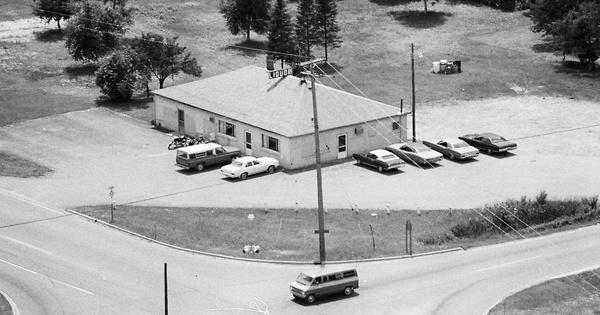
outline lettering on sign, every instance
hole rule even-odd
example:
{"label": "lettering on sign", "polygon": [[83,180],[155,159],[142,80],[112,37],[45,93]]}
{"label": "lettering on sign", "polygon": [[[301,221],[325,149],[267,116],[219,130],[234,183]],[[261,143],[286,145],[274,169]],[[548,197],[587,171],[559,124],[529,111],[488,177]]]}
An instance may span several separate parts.
{"label": "lettering on sign", "polygon": [[269,79],[272,79],[281,77],[294,74],[293,73],[293,69],[291,68],[287,68],[285,69],[269,71],[268,70],[268,75]]}

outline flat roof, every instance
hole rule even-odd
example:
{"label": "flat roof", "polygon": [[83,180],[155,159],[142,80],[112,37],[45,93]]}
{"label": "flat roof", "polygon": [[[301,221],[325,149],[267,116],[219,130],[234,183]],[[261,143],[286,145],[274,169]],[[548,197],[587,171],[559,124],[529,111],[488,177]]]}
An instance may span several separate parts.
{"label": "flat roof", "polygon": [[[313,105],[310,79],[305,81],[293,76],[274,79],[268,78],[266,69],[255,66],[248,66],[241,69],[188,83],[153,91],[156,96],[163,97],[219,115],[288,137],[300,136],[314,133],[313,118]],[[399,108],[316,83],[316,90],[319,126],[321,131],[359,124],[400,115]]]}

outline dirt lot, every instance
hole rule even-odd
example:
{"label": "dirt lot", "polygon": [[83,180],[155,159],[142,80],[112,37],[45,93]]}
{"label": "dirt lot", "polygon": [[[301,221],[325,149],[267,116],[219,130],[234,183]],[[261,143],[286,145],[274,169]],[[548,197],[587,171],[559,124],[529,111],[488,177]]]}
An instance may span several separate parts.
{"label": "dirt lot", "polygon": [[[323,171],[325,205],[329,208],[348,208],[353,207],[377,209],[438,209],[476,207],[508,198],[533,197],[545,189],[552,198],[599,194],[600,123],[597,104],[558,98],[519,97],[436,105],[417,110],[417,134],[419,138],[455,136],[470,132],[493,131],[515,140],[519,146],[514,154],[495,156],[482,155],[472,162],[441,161],[435,168],[423,169],[407,165],[401,171],[381,174],[371,169],[358,166],[352,161],[325,167]],[[175,206],[256,207],[315,207],[316,199],[315,171],[285,172],[251,178],[245,181],[224,180],[215,167],[202,173],[183,171],[174,165],[174,151],[167,151],[170,136],[152,129],[147,123],[106,109],[92,109],[42,118],[0,128],[0,149],[22,155],[56,171],[41,179],[1,178],[0,187],[58,207],[109,203],[108,186],[115,186],[117,204],[130,203]]]}

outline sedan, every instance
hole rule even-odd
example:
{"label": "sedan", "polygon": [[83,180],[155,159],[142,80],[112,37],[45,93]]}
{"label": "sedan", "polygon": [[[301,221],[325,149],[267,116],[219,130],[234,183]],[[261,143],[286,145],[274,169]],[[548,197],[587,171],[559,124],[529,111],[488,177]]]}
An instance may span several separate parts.
{"label": "sedan", "polygon": [[462,140],[455,138],[447,138],[449,139],[432,140],[428,141],[423,139],[423,144],[435,151],[442,153],[444,156],[448,156],[451,160],[458,159],[465,159],[477,157],[479,154],[479,150],[476,148],[469,145]]}
{"label": "sedan", "polygon": [[443,159],[443,155],[440,153],[432,150],[420,142],[408,142],[406,143],[391,144],[385,148],[388,151],[393,153],[400,158],[408,162],[414,163],[415,165],[422,164],[430,164],[438,162]]}
{"label": "sedan", "polygon": [[482,133],[478,134],[468,134],[458,138],[472,146],[486,152],[488,154],[505,152],[516,149],[517,145],[516,143],[507,140],[501,136],[493,133]]}
{"label": "sedan", "polygon": [[369,152],[366,154],[353,154],[353,158],[356,160],[358,165],[365,164],[377,168],[379,172],[383,172],[385,170],[397,169],[405,165],[405,163],[393,154],[388,151],[382,149],[378,149]]}
{"label": "sedan", "polygon": [[258,158],[250,156],[246,156],[235,159],[232,163],[221,168],[220,173],[230,178],[239,178],[243,180],[247,178],[247,176],[256,174],[266,172],[270,174],[274,172],[277,167],[279,167],[279,161],[273,158],[269,157],[264,157]]}

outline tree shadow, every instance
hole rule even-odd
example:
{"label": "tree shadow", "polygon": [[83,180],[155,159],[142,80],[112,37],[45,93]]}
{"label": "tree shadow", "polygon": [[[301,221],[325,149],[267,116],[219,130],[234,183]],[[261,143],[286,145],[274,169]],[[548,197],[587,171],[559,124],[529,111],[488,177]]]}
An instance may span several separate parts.
{"label": "tree shadow", "polygon": [[261,55],[265,54],[264,50],[266,50],[267,43],[266,42],[251,40],[247,41],[247,40],[240,43],[227,46],[222,49],[227,50],[236,50],[242,54],[247,57],[256,57],[257,55]]}
{"label": "tree shadow", "polygon": [[391,6],[404,5],[408,4],[412,2],[416,2],[419,0],[368,0],[371,2],[377,5],[382,6]]}
{"label": "tree shadow", "polygon": [[554,65],[555,71],[557,73],[563,74],[567,74],[571,75],[575,77],[596,79],[600,79],[600,67],[596,62],[596,70],[590,71],[589,65],[584,64],[578,61],[566,60]]}
{"label": "tree shadow", "polygon": [[531,47],[534,52],[541,53],[552,53],[555,55],[560,55],[563,53],[559,53],[555,44],[550,38],[543,38],[543,43],[535,44]]}
{"label": "tree shadow", "polygon": [[97,107],[103,107],[119,111],[130,111],[140,109],[146,109],[150,108],[150,104],[154,101],[152,97],[139,98],[135,98],[130,100],[124,101],[119,102],[110,100],[107,96],[103,95],[96,99],[95,103]]}
{"label": "tree shadow", "polygon": [[99,68],[97,64],[83,64],[81,65],[77,65],[69,66],[65,67],[65,73],[71,78],[73,78],[83,76],[89,76],[94,75],[95,71]]}
{"label": "tree shadow", "polygon": [[64,36],[64,34],[61,30],[55,29],[51,29],[47,30],[34,32],[35,37],[38,41],[45,42],[55,42],[63,40]]}
{"label": "tree shadow", "polygon": [[442,25],[446,22],[448,17],[452,17],[454,15],[452,13],[444,12],[428,11],[426,14],[424,11],[408,10],[410,11],[392,11],[388,13],[390,15],[397,21],[405,26],[419,29],[423,29],[437,27]]}

